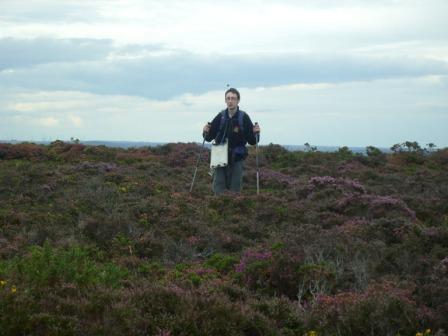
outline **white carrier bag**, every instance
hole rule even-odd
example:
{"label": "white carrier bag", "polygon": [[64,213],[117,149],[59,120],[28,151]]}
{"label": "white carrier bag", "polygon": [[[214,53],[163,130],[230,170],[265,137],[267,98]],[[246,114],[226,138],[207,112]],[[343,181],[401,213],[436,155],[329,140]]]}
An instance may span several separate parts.
{"label": "white carrier bag", "polygon": [[214,141],[211,146],[211,153],[210,168],[224,167],[228,165],[228,142],[227,140],[220,144],[216,144]]}

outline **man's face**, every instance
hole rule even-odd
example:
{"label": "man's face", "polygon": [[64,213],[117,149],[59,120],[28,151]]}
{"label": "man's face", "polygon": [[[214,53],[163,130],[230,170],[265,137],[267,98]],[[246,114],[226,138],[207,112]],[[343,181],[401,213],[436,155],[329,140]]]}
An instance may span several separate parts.
{"label": "man's face", "polygon": [[236,94],[232,92],[228,92],[225,97],[225,101],[227,105],[228,108],[232,110],[236,108],[237,107],[239,102],[237,94]]}

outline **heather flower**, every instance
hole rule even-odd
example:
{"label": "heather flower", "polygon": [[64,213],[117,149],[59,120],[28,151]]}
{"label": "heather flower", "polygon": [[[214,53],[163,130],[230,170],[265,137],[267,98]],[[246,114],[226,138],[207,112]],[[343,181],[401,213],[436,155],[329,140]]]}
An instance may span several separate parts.
{"label": "heather flower", "polygon": [[414,211],[409,208],[401,199],[390,196],[368,195],[370,194],[361,195],[361,196],[353,194],[346,194],[343,198],[339,199],[336,203],[336,209],[342,211],[346,211],[348,207],[352,206],[356,209],[362,209],[361,204],[362,205],[377,217],[379,215],[383,215],[384,209],[395,209],[400,211],[405,214],[409,217],[414,220],[416,219],[416,215]]}
{"label": "heather flower", "polygon": [[359,193],[365,194],[366,191],[363,185],[356,181],[346,178],[336,178],[329,176],[319,176],[310,178],[309,183],[309,190],[313,191],[318,188],[323,187],[328,187],[332,188],[345,190],[350,189]]}
{"label": "heather flower", "polygon": [[113,171],[117,169],[117,165],[114,163],[99,162],[97,163],[86,161],[85,161],[76,166],[75,167],[76,170],[95,170],[100,173],[104,173]]}
{"label": "heather flower", "polygon": [[201,239],[199,237],[195,236],[191,236],[185,239],[187,240],[187,241],[190,246],[194,246],[198,244],[199,242],[200,244]]}
{"label": "heather flower", "polygon": [[172,331],[159,329],[158,332],[157,336],[170,336],[172,335],[171,332]]}
{"label": "heather flower", "polygon": [[357,231],[360,227],[367,225],[369,223],[367,220],[358,218],[354,218],[346,221],[341,225],[337,227],[337,231],[344,234],[348,234],[350,235]]}
{"label": "heather flower", "polygon": [[364,165],[357,161],[347,161],[349,162],[344,162],[342,165],[337,168],[339,173],[342,175],[349,173],[355,172],[359,172],[360,170],[364,169]]}
{"label": "heather flower", "polygon": [[439,237],[441,233],[440,234],[440,229],[436,227],[426,227],[422,229],[423,234],[429,238],[435,238]]}
{"label": "heather flower", "polygon": [[166,287],[169,291],[169,292],[174,294],[178,296],[181,296],[185,294],[185,290],[177,285],[175,284],[170,284]]}
{"label": "heather flower", "polygon": [[268,251],[268,252],[247,251],[246,251],[242,258],[241,259],[240,263],[238,264],[236,268],[236,272],[240,272],[240,273],[244,272],[248,264],[257,261],[270,259],[272,257],[272,253]]}
{"label": "heather flower", "polygon": [[199,275],[200,276],[206,275],[212,273],[213,271],[209,269],[204,268],[200,268],[195,270],[195,274]]}
{"label": "heather flower", "polygon": [[402,210],[410,217],[415,220],[416,216],[415,212],[408,208],[406,204],[400,199],[389,196],[373,196],[375,197],[370,197],[370,203],[371,207],[393,207],[398,208]]}
{"label": "heather flower", "polygon": [[282,185],[287,186],[289,187],[298,185],[299,181],[297,178],[280,172],[263,167],[263,168],[260,169],[260,178],[264,181],[275,183],[278,183]]}

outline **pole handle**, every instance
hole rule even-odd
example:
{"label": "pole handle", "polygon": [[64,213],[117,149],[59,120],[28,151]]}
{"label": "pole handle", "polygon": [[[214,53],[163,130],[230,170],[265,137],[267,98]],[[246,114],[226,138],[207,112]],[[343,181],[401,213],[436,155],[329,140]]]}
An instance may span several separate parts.
{"label": "pole handle", "polygon": [[[259,142],[259,133],[261,132],[256,132],[255,135],[257,143]],[[258,121],[257,123],[256,121],[254,125],[258,125]]]}
{"label": "pole handle", "polygon": [[[204,138],[207,136],[208,132],[203,132],[202,137],[203,135],[203,139]],[[207,122],[207,125],[211,125],[211,123],[209,122]]]}

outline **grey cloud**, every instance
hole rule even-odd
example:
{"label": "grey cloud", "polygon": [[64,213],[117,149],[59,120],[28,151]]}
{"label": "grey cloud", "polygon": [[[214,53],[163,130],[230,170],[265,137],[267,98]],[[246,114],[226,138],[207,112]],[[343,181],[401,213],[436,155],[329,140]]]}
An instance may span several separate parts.
{"label": "grey cloud", "polygon": [[51,21],[64,23],[73,22],[86,22],[98,19],[98,14],[95,1],[84,2],[78,1],[66,2],[68,1],[40,0],[38,4],[26,4],[22,1],[10,0],[2,0],[2,12],[0,15],[0,19],[4,22],[14,22],[18,23],[23,22],[30,23],[38,23]]}
{"label": "grey cloud", "polygon": [[[97,60],[85,62],[41,64],[32,68],[0,73],[0,83],[8,87],[20,87],[32,89],[57,90],[77,90],[101,94],[116,94],[140,96],[155,99],[166,99],[187,92],[197,94],[212,90],[222,90],[227,83],[237,87],[251,87],[284,85],[296,83],[318,83],[323,82],[336,83],[402,77],[409,77],[429,75],[448,75],[448,65],[441,61],[406,58],[366,58],[341,55],[331,55],[319,56],[303,54],[258,54],[226,56],[218,55],[206,57],[187,53],[177,52],[167,56],[150,56],[142,58],[107,60]],[[124,54],[145,51],[145,47],[132,46],[128,49],[115,50]],[[109,44],[99,45],[98,58],[109,49]],[[83,58],[78,55],[75,59]]]}
{"label": "grey cloud", "polygon": [[49,39],[45,38],[31,39],[19,39],[5,38],[0,40],[0,70],[7,69],[12,69],[32,66],[40,64],[60,62],[71,62],[91,60],[104,59],[113,49],[111,40],[77,39]]}

